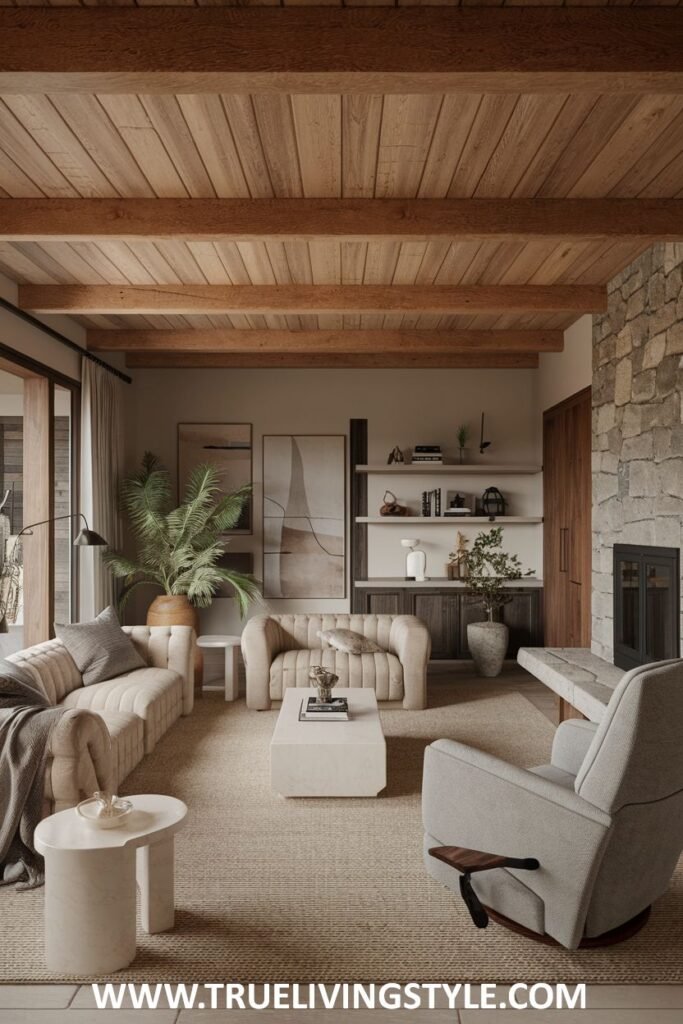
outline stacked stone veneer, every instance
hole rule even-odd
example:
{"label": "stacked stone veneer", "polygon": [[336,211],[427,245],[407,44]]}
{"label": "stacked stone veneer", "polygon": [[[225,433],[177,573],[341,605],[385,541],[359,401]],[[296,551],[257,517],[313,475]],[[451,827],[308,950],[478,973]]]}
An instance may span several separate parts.
{"label": "stacked stone veneer", "polygon": [[619,543],[681,547],[683,520],[683,432],[681,397],[683,382],[683,244],[656,244],[608,285],[608,311],[593,320],[593,591],[592,650],[600,656],[613,661],[613,545]]}

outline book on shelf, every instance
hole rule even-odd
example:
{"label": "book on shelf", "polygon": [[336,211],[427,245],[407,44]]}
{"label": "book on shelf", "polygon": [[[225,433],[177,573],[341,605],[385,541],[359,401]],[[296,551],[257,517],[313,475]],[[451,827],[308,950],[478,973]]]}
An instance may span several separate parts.
{"label": "book on shelf", "polygon": [[316,696],[310,696],[306,701],[302,700],[299,717],[299,721],[349,721],[348,699],[344,698],[332,698],[330,702],[318,703]]}

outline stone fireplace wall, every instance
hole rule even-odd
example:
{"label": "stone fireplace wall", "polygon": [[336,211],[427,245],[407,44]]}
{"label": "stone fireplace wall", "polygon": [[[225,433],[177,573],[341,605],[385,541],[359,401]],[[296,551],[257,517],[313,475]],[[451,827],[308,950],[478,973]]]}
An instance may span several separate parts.
{"label": "stone fireplace wall", "polygon": [[613,545],[617,543],[681,547],[683,523],[683,431],[681,397],[683,382],[683,245],[659,243],[644,253],[608,285],[608,310],[593,320],[593,577],[592,650],[600,656],[613,661]]}

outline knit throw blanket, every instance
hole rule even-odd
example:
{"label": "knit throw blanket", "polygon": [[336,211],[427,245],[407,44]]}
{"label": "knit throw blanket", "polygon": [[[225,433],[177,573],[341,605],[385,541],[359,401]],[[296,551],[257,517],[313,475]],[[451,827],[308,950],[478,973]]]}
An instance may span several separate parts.
{"label": "knit throw blanket", "polygon": [[64,708],[52,707],[46,696],[28,672],[11,662],[0,659],[0,885],[16,884],[16,888],[27,889],[42,885],[44,880],[43,859],[35,850],[33,838],[34,831],[42,816],[45,765],[51,730],[64,712]]}

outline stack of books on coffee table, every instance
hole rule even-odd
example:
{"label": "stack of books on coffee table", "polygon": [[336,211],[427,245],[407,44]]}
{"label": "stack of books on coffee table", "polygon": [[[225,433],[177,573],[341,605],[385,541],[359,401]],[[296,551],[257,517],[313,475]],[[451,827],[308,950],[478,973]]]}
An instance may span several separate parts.
{"label": "stack of books on coffee table", "polygon": [[319,722],[328,721],[348,721],[349,717],[348,701],[346,697],[332,698],[329,702],[319,703],[315,696],[310,696],[301,702],[299,721],[314,721]]}

